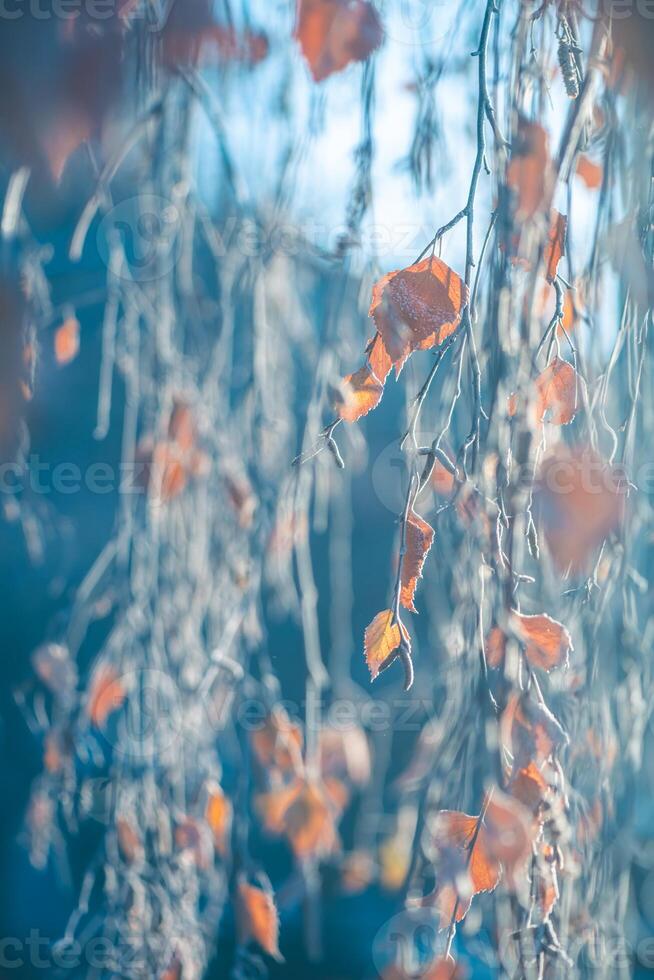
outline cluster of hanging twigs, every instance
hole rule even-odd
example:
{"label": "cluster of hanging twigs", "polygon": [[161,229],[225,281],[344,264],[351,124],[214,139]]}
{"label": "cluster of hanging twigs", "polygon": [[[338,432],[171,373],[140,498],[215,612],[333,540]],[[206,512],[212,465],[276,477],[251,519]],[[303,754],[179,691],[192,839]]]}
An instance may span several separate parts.
{"label": "cluster of hanging twigs", "polygon": [[[417,957],[411,916],[428,914],[434,938],[425,975],[457,977],[465,959],[482,958],[501,975],[532,978],[584,975],[615,977],[612,958],[597,965],[597,951],[625,921],[630,888],[626,814],[641,764],[653,634],[647,594],[650,506],[638,483],[639,445],[651,421],[652,172],[651,108],[637,79],[621,92],[612,23],[575,3],[487,1],[483,9],[462,3],[455,40],[474,33],[473,153],[462,207],[438,229],[410,267],[377,282],[370,312],[376,328],[360,371],[339,381],[339,364],[362,330],[357,294],[373,275],[354,258],[373,197],[376,54],[362,70],[362,123],[343,234],[332,254],[305,246],[296,260],[272,249],[246,256],[223,234],[230,218],[266,233],[285,218],[308,141],[291,133],[273,207],[259,214],[233,160],[224,109],[195,65],[157,69],[157,40],[137,23],[136,44],[150,70],[132,127],[96,176],[70,241],[71,262],[85,255],[93,226],[121,204],[134,173],[147,173],[129,213],[133,225],[146,216],[148,198],[167,201],[179,224],[154,235],[148,268],[138,266],[116,227],[109,237],[96,436],[104,439],[114,423],[117,379],[124,388],[121,462],[141,492],[121,495],[116,532],[74,593],[68,616],[33,654],[34,680],[16,695],[45,756],[26,819],[35,864],[94,825],[95,843],[61,947],[102,937],[113,952],[99,975],[200,977],[206,969],[226,903],[234,910],[235,978],[265,973],[263,954],[279,960],[279,927],[272,886],[253,841],[263,834],[283,840],[294,861],[283,895],[302,896],[308,955],[321,959],[324,868],[336,869],[343,889],[387,888],[408,917],[409,941],[379,966],[388,978],[407,975]],[[366,630],[365,651],[373,680],[399,660],[422,727],[409,749],[393,706],[396,740],[359,722],[370,697],[352,680],[356,529],[352,484],[365,470],[366,444],[354,422],[378,405],[392,365],[405,374],[434,358],[406,404],[406,423],[393,423],[404,471],[391,599]],[[22,205],[30,173],[22,168],[9,181],[1,229],[31,287],[24,321],[26,348],[60,320]],[[268,638],[276,614],[296,619],[304,653],[302,711],[291,717]],[[216,218],[194,184],[191,119],[201,115],[215,142],[224,195]],[[621,496],[573,487],[571,511],[549,496],[545,468],[551,458],[575,481],[582,459],[598,460],[601,479],[617,473]],[[409,158],[417,187],[431,187],[433,114],[422,101]],[[327,529],[330,643],[325,646],[314,546]],[[437,80],[440,94],[461,67],[435,51],[420,96]],[[589,249],[578,233],[581,162],[594,167],[583,195],[594,226]],[[329,724],[329,707],[343,699],[356,706],[356,720],[344,728]],[[565,108],[554,154],[545,122],[549,101]],[[416,597],[427,614],[413,639],[403,618]],[[251,701],[263,709],[253,729],[233,707]],[[338,822],[352,804],[353,827],[339,851]],[[378,12],[363,2],[370,38],[378,37]],[[315,81],[338,68],[311,60],[304,49]],[[428,330],[415,312],[442,304]],[[458,243],[460,276],[444,263]],[[480,905],[487,929],[475,947]],[[337,416],[321,427],[328,398]],[[26,533],[35,520],[22,501]]]}

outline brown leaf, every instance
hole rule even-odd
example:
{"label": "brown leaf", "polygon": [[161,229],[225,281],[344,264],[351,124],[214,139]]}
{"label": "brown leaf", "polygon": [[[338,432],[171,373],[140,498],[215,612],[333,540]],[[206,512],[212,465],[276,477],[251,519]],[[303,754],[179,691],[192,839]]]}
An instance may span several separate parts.
{"label": "brown leaf", "polygon": [[628,484],[624,474],[603,460],[591,449],[580,447],[572,448],[561,446],[543,460],[537,478],[534,495],[535,511],[543,525],[547,544],[555,564],[561,571],[582,572],[586,569],[600,544],[618,526],[625,512]]}
{"label": "brown leaf", "polygon": [[549,169],[549,154],[547,133],[540,125],[521,118],[513,145],[513,153],[507,169],[507,184],[515,191],[517,198],[517,206],[516,217],[524,219],[533,217],[541,208],[545,194]]}
{"label": "brown leaf", "polygon": [[485,640],[484,649],[487,666],[492,669],[496,669],[500,667],[504,659],[505,654],[506,638],[502,629],[498,626],[493,626],[489,632]]}
{"label": "brown leaf", "polygon": [[525,646],[525,656],[532,665],[548,671],[561,666],[567,666],[569,655],[573,649],[572,641],[569,632],[563,625],[546,614],[527,615],[512,611],[511,616],[511,626],[518,637]]}
{"label": "brown leaf", "polygon": [[535,382],[537,393],[536,416],[538,421],[548,421],[552,424],[559,425],[569,424],[574,418],[579,405],[583,382],[572,365],[558,357],[554,357],[550,363],[538,377]]}
{"label": "brown leaf", "polygon": [[551,224],[547,242],[544,251],[544,257],[546,269],[545,275],[548,282],[553,283],[557,276],[558,266],[561,259],[565,255],[567,234],[567,216],[561,214],[553,209]]}
{"label": "brown leaf", "polygon": [[124,702],[127,693],[115,668],[110,664],[100,664],[93,673],[90,685],[86,709],[88,717],[95,727],[102,729],[111,714],[120,708]]}
{"label": "brown leaf", "polygon": [[405,553],[402,560],[400,601],[403,606],[413,612],[417,612],[413,601],[418,580],[422,575],[423,566],[434,539],[434,529],[411,509],[407,517],[406,530]]}
{"label": "brown leaf", "polygon": [[57,328],[54,339],[54,345],[55,357],[58,364],[63,366],[74,360],[78,353],[80,344],[79,339],[80,324],[75,316],[71,316],[66,319],[62,325]]}
{"label": "brown leaf", "polygon": [[576,173],[583,181],[589,189],[597,189],[602,186],[603,174],[603,170],[601,166],[582,153],[577,159]]}
{"label": "brown leaf", "polygon": [[398,649],[403,638],[408,645],[409,641],[408,633],[402,624],[402,634],[398,622],[393,622],[393,610],[387,609],[377,614],[365,631],[364,638],[364,652],[371,675],[371,680],[375,680],[381,669],[394,651]]}
{"label": "brown leaf", "polygon": [[358,371],[343,378],[340,384],[336,399],[335,410],[338,416],[345,421],[354,423],[377,406],[383,394],[383,387],[366,362]]}
{"label": "brown leaf", "polygon": [[295,37],[298,41],[315,82],[319,82],[336,72],[340,71],[353,61],[363,61],[381,44],[383,33],[379,17],[373,5],[366,0],[299,0]]}
{"label": "brown leaf", "polygon": [[459,276],[439,258],[431,256],[403,270],[391,271],[374,285],[369,315],[373,318],[386,350],[394,365],[398,376],[407,357],[416,349],[428,349],[440,344],[455,331],[460,322],[463,309],[468,300],[468,290]]}
{"label": "brown leaf", "polygon": [[248,883],[244,875],[240,875],[237,887],[236,917],[239,943],[243,945],[253,940],[263,951],[278,961],[283,961],[279,948],[279,919],[272,891],[263,889]]}

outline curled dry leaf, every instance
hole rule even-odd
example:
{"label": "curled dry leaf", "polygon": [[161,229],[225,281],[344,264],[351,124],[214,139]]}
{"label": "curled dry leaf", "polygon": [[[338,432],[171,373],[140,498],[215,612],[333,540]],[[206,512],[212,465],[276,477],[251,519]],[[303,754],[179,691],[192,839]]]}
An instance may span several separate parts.
{"label": "curled dry leaf", "polygon": [[232,822],[233,810],[231,802],[218,783],[211,783],[208,787],[207,800],[205,808],[205,819],[211,831],[215,848],[218,853],[223,856],[226,854],[228,841]]}
{"label": "curled dry leaf", "polygon": [[371,680],[375,680],[381,671],[392,662],[392,656],[398,649],[402,641],[410,648],[409,636],[403,624],[394,621],[394,615],[392,609],[386,609],[376,615],[365,631],[364,638],[364,652],[371,675]]}
{"label": "curled dry leaf", "polygon": [[413,612],[417,612],[414,603],[414,598],[418,580],[422,575],[425,559],[433,543],[434,535],[434,529],[412,510],[407,515],[405,551],[402,561],[400,602],[404,607]]}
{"label": "curled dry leaf", "polygon": [[58,364],[63,366],[73,361],[79,352],[80,342],[80,326],[79,322],[75,316],[70,316],[56,329],[54,337],[54,346],[55,358]]}
{"label": "curled dry leaf", "polygon": [[537,393],[536,415],[539,422],[548,421],[555,425],[562,425],[570,423],[574,418],[580,402],[583,382],[573,366],[556,356],[538,377],[535,382]]}
{"label": "curled dry leaf", "polygon": [[236,915],[238,939],[243,946],[252,940],[271,957],[279,961],[283,960],[279,948],[279,918],[272,891],[249,883],[244,875],[240,875],[237,886]]}
{"label": "curled dry leaf", "polygon": [[408,356],[416,349],[428,349],[439,345],[456,330],[468,298],[468,290],[459,276],[439,258],[431,256],[403,270],[390,272],[374,285],[369,313],[374,321],[388,356],[394,365],[398,376]]}
{"label": "curled dry leaf", "polygon": [[318,82],[343,69],[352,62],[365,60],[381,43],[383,35],[380,19],[373,5],[367,0],[299,0],[295,33],[314,80]]}
{"label": "curled dry leaf", "polygon": [[262,818],[264,827],[269,833],[285,836],[297,858],[318,857],[331,853],[336,849],[338,842],[335,826],[335,819],[338,808],[334,801],[335,793],[329,793],[324,785],[297,778],[290,784],[272,792],[260,795],[257,800],[257,808]]}
{"label": "curled dry leaf", "polygon": [[355,422],[372,410],[378,405],[383,393],[383,385],[377,378],[367,363],[358,371],[343,378],[336,393],[335,404],[335,411],[340,418],[348,422]]}
{"label": "curled dry leaf", "polygon": [[599,164],[591,160],[587,155],[580,154],[577,161],[576,172],[589,189],[597,189],[601,186],[603,178],[603,169]]}
{"label": "curled dry leaf", "polygon": [[582,572],[586,570],[598,547],[619,524],[624,515],[628,485],[624,472],[609,465],[591,449],[561,447],[543,459],[536,481],[534,495],[535,513],[542,524],[549,551],[557,568],[562,571]]}
{"label": "curled dry leaf", "polygon": [[110,715],[121,707],[125,700],[127,692],[115,668],[110,664],[101,663],[95,670],[90,682],[88,699],[86,707],[87,715],[94,726],[103,729]]}
{"label": "curled dry leaf", "polygon": [[531,762],[539,764],[553,760],[558,750],[568,743],[568,737],[558,720],[543,702],[535,700],[526,694],[518,694],[514,692],[509,697],[500,719],[500,740],[512,760],[511,773],[514,774],[520,770],[528,767]]}
{"label": "curled dry leaf", "polygon": [[566,666],[573,648],[571,637],[566,627],[546,614],[527,615],[512,611],[511,616],[511,626],[520,640],[525,646],[525,656],[531,665],[549,671],[557,667]]}
{"label": "curled dry leaf", "polygon": [[517,199],[516,217],[524,219],[532,217],[541,209],[546,191],[550,165],[547,133],[542,126],[521,117],[513,144],[513,151],[507,170],[507,184],[515,192]]}
{"label": "curled dry leaf", "polygon": [[565,255],[567,234],[567,216],[563,215],[554,209],[547,242],[544,249],[545,273],[548,283],[553,283],[557,276],[559,260]]}

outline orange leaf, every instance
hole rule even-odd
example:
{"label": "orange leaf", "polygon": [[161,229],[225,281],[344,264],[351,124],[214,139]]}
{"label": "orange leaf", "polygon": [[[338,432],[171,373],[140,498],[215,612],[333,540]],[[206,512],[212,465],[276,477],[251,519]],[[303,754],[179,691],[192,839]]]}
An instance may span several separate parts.
{"label": "orange leaf", "polygon": [[217,783],[211,783],[209,788],[205,810],[205,819],[211,830],[215,847],[219,854],[225,855],[227,847],[227,842],[231,827],[232,819],[232,806],[229,799]]}
{"label": "orange leaf", "polygon": [[540,210],[545,195],[549,166],[548,134],[540,125],[521,118],[513,145],[513,153],[507,169],[507,183],[517,194],[517,207],[516,216],[523,219],[532,217]]}
{"label": "orange leaf", "polygon": [[589,189],[596,189],[602,186],[603,174],[603,170],[601,166],[593,161],[588,157],[582,154],[578,158],[576,170],[576,174],[580,177]]}
{"label": "orange leaf", "polygon": [[508,785],[508,791],[528,809],[533,812],[537,811],[541,803],[549,793],[549,785],[544,775],[535,762],[531,761],[528,765],[518,770],[512,777]]}
{"label": "orange leaf", "polygon": [[122,705],[126,697],[126,691],[114,667],[108,664],[100,664],[93,674],[91,681],[86,710],[93,725],[98,728],[103,728],[109,716]]}
{"label": "orange leaf", "polygon": [[555,357],[538,377],[535,382],[537,391],[537,403],[536,408],[537,418],[539,422],[546,420],[555,425],[569,424],[574,418],[579,404],[582,385],[582,381],[572,365],[558,357]]}
{"label": "orange leaf", "polygon": [[297,858],[322,855],[333,852],[338,842],[334,820],[336,809],[332,797],[326,794],[322,786],[299,778],[289,785],[260,796],[257,801],[257,807],[262,817],[264,828],[271,833],[286,836]]}
{"label": "orange leaf", "polygon": [[437,864],[438,882],[435,891],[423,900],[423,904],[435,906],[439,912],[441,929],[447,927],[456,911],[456,922],[461,921],[467,913],[473,896],[484,891],[493,891],[500,879],[501,868],[499,863],[487,848],[482,826],[478,830],[479,817],[456,811],[443,811],[437,812],[434,826],[433,839],[439,853]]}
{"label": "orange leaf", "polygon": [[295,35],[315,81],[320,82],[330,75],[343,69],[353,61],[364,61],[381,43],[383,35],[380,19],[375,9],[367,0],[299,0]]}
{"label": "orange leaf", "polygon": [[386,349],[381,335],[377,332],[374,336],[368,343],[366,347],[366,352],[368,359],[368,363],[377,380],[383,385],[392,367],[392,361]]}
{"label": "orange leaf", "polygon": [[400,602],[403,606],[413,612],[417,611],[413,602],[418,579],[422,577],[422,572],[425,560],[433,542],[434,534],[433,528],[412,510],[407,516],[405,551],[402,561]]}
{"label": "orange leaf", "polygon": [[550,671],[556,667],[567,665],[570,652],[574,649],[569,632],[561,623],[553,619],[546,614],[524,615],[513,611],[511,615],[511,624],[518,637],[525,645],[525,656],[532,665]]}
{"label": "orange leaf", "polygon": [[278,961],[283,961],[279,948],[279,919],[272,891],[263,889],[248,883],[244,876],[240,874],[238,883],[236,916],[239,942],[243,945],[252,940],[265,952]]}
{"label": "orange leaf", "polygon": [[567,216],[561,214],[557,211],[553,210],[551,224],[547,242],[544,251],[544,256],[546,268],[546,279],[551,284],[556,279],[559,261],[565,255],[567,232]]}
{"label": "orange leaf", "polygon": [[340,418],[348,422],[356,422],[378,405],[383,393],[383,386],[366,363],[358,371],[343,378],[338,391],[335,408],[336,412]]}
{"label": "orange leaf", "polygon": [[75,316],[70,316],[64,322],[55,332],[54,343],[55,358],[59,365],[65,365],[74,360],[78,353],[80,344],[79,339],[80,324]]}
{"label": "orange leaf", "polygon": [[561,447],[543,461],[538,476],[534,498],[537,512],[544,525],[545,537],[555,565],[563,571],[581,572],[587,567],[595,551],[610,532],[616,528],[624,514],[628,484],[622,472],[604,461],[591,449]]}
{"label": "orange leaf", "polygon": [[440,344],[455,331],[460,322],[462,311],[468,300],[468,290],[459,276],[441,260],[433,255],[405,269],[390,272],[374,285],[369,315],[373,318],[386,350],[395,367],[398,376],[407,357],[416,349],[428,349]]}
{"label": "orange leaf", "polygon": [[440,460],[436,459],[432,471],[430,482],[431,486],[439,496],[451,497],[455,486],[455,477],[443,464]]}
{"label": "orange leaf", "polygon": [[364,638],[364,652],[371,675],[370,679],[374,681],[393,653],[399,648],[402,637],[408,645],[409,641],[407,630],[402,625],[402,634],[398,622],[393,622],[393,610],[387,609],[377,614],[365,631]]}

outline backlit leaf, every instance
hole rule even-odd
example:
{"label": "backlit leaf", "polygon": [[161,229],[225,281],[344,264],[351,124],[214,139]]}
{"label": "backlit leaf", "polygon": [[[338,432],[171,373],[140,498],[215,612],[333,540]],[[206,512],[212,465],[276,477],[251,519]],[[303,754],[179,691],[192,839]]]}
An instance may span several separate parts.
{"label": "backlit leaf", "polygon": [[402,625],[402,634],[398,623],[393,621],[393,610],[387,609],[377,614],[365,631],[364,638],[364,652],[371,675],[371,679],[375,680],[381,669],[400,645],[402,638],[409,644],[408,633]]}
{"label": "backlit leaf", "polygon": [[532,665],[549,671],[557,667],[567,665],[569,656],[573,649],[571,638],[567,629],[559,622],[545,614],[533,615],[524,615],[514,611],[511,615],[511,624],[514,631],[525,646],[525,656]]}
{"label": "backlit leaf", "polygon": [[250,884],[243,874],[238,879],[236,917],[239,942],[244,945],[251,940],[271,957],[279,961],[283,959],[279,950],[279,919],[272,891]]}
{"label": "backlit leaf", "polygon": [[538,421],[548,421],[555,425],[562,425],[570,423],[575,417],[581,399],[582,381],[572,365],[558,357],[554,357],[550,363],[536,379],[537,399],[536,411]]}
{"label": "backlit leaf", "polygon": [[460,322],[463,309],[468,300],[468,290],[459,276],[441,260],[433,255],[407,268],[389,273],[374,285],[369,313],[375,322],[385,348],[398,374],[408,356],[416,349],[428,349],[439,345],[455,331]]}
{"label": "backlit leaf", "polygon": [[353,374],[348,375],[341,381],[337,395],[335,409],[339,417],[345,421],[350,422],[357,421],[377,406],[383,394],[383,386],[367,364]]}
{"label": "backlit leaf", "polygon": [[417,612],[413,601],[418,580],[421,576],[426,557],[432,545],[434,537],[434,529],[412,510],[408,515],[406,525],[405,553],[402,560],[400,601],[403,606],[411,611]]}

